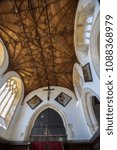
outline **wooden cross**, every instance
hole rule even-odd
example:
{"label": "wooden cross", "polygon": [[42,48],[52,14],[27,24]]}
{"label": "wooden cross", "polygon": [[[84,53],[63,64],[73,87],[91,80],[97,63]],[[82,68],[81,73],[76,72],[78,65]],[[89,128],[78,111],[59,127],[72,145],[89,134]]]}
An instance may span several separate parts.
{"label": "wooden cross", "polygon": [[48,91],[48,100],[50,100],[50,94],[51,90],[53,90],[55,89],[51,89],[49,84],[48,87],[49,88],[42,90],[44,91]]}

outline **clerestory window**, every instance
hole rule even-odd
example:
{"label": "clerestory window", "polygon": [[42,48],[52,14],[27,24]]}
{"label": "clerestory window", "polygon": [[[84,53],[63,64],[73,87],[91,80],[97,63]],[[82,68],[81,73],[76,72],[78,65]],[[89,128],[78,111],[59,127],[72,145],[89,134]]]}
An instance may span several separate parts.
{"label": "clerestory window", "polygon": [[88,16],[86,20],[85,30],[84,35],[84,40],[85,44],[89,45],[90,41],[91,30],[92,28],[93,16]]}

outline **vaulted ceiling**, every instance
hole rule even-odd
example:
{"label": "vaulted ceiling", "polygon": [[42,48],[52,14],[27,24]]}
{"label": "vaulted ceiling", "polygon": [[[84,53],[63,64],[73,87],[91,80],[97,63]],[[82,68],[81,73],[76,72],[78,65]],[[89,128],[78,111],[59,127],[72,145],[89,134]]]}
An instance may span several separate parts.
{"label": "vaulted ceiling", "polygon": [[21,77],[24,83],[25,89],[26,94],[35,89],[46,86],[50,85],[51,86],[62,86],[67,88],[73,90],[73,83],[72,79],[73,65],[77,61],[74,48],[74,22],[75,16],[78,0],[0,0],[0,36],[4,42],[8,51],[10,61],[8,70],[16,71]]}

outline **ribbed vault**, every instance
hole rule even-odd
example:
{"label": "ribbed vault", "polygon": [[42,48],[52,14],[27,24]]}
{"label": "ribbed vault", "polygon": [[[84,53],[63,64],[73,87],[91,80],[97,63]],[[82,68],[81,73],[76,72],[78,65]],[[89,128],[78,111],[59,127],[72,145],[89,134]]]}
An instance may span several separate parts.
{"label": "ribbed vault", "polygon": [[73,37],[74,35],[74,21],[78,0],[0,0],[0,36],[3,40],[7,48],[9,54],[10,62],[8,70],[13,70],[17,72],[22,78],[24,83],[25,89],[26,94],[35,89],[46,86],[50,85],[55,86],[62,86],[67,88],[73,90],[72,72],[74,63],[77,61],[75,54]]}

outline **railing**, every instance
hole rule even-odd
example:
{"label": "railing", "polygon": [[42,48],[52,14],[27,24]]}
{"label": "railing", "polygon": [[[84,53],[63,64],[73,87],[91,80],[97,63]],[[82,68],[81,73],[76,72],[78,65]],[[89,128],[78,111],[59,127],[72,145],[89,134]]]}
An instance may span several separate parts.
{"label": "railing", "polygon": [[31,135],[30,139],[32,140],[30,141],[62,141],[67,140],[67,135]]}
{"label": "railing", "polygon": [[[64,150],[74,150],[78,149],[83,150],[100,150],[100,136],[99,136],[100,134],[98,130],[94,136],[93,136],[91,140],[87,141],[73,141],[75,140],[71,141],[67,141],[67,140],[63,142]],[[26,142],[20,141],[8,141],[1,139],[0,140],[0,150],[29,150],[31,146],[30,147],[31,143],[28,141],[24,141]],[[55,137],[59,135],[49,135]],[[66,135],[60,135],[59,136],[63,137]],[[38,135],[32,135],[34,136],[38,136]],[[45,135],[41,135],[43,136],[45,136]],[[40,134],[39,137],[40,136],[41,136]],[[46,136],[48,136],[47,134]]]}

